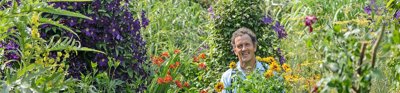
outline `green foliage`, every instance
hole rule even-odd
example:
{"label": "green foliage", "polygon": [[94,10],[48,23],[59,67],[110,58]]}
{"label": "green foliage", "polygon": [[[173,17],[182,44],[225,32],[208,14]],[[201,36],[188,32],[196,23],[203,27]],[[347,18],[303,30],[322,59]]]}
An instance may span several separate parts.
{"label": "green foliage", "polygon": [[213,58],[221,64],[226,66],[230,61],[237,60],[232,50],[231,41],[232,33],[241,27],[246,27],[252,30],[256,34],[258,41],[256,55],[263,56],[270,56],[274,55],[274,51],[276,44],[276,38],[275,34],[272,30],[268,30],[267,25],[262,23],[262,18],[266,16],[263,11],[261,6],[265,2],[257,0],[255,1],[241,0],[219,0],[216,4],[212,6],[214,9],[215,14],[214,18],[211,18],[212,22],[214,22],[215,26],[215,30],[212,30],[213,40],[214,44],[210,46],[215,46],[217,51],[213,51]]}

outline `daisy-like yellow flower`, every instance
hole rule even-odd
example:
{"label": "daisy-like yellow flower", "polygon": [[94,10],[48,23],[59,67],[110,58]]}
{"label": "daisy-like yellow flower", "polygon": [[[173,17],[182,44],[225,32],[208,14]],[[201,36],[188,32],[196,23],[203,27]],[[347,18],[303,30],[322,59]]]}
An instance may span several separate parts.
{"label": "daisy-like yellow flower", "polygon": [[270,64],[276,62],[274,58],[275,57],[265,57],[267,58],[262,58],[262,61],[267,63]]}
{"label": "daisy-like yellow flower", "polygon": [[281,70],[280,65],[279,67],[278,63],[275,62],[270,64],[272,70],[275,71],[280,72]]}
{"label": "daisy-like yellow flower", "polygon": [[236,64],[233,60],[232,63],[231,61],[229,65],[230,69],[232,69],[236,68]]}
{"label": "daisy-like yellow flower", "polygon": [[224,84],[222,82],[218,82],[215,86],[215,90],[218,92],[222,92],[222,91],[224,88]]}
{"label": "daisy-like yellow flower", "polygon": [[285,72],[290,72],[291,70],[291,69],[288,64],[284,63],[282,66],[282,68],[283,68]]}
{"label": "daisy-like yellow flower", "polygon": [[256,56],[256,59],[259,61],[263,61],[261,57],[260,56]]}
{"label": "daisy-like yellow flower", "polygon": [[268,71],[264,72],[264,76],[265,78],[269,78],[273,76],[273,71],[271,70],[266,70]]}
{"label": "daisy-like yellow flower", "polygon": [[291,81],[293,77],[291,76],[293,75],[285,75],[284,77],[285,81]]}

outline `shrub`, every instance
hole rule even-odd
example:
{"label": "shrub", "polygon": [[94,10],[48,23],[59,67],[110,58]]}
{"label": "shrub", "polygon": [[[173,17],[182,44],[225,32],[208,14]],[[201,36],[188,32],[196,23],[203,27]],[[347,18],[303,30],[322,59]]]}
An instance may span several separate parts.
{"label": "shrub", "polygon": [[229,61],[237,60],[232,50],[231,42],[230,41],[232,33],[241,27],[245,27],[249,28],[256,34],[258,41],[257,50],[256,55],[263,56],[271,56],[275,55],[274,52],[276,52],[274,48],[275,48],[277,40],[275,36],[273,31],[268,30],[268,25],[262,22],[262,18],[265,17],[261,8],[260,5],[263,4],[263,1],[256,1],[236,0],[230,1],[232,0],[219,0],[215,5],[215,12],[212,6],[208,9],[211,14],[211,18],[214,22],[215,26],[215,30],[212,31],[212,35],[216,38],[213,39],[215,44],[211,45],[216,47],[218,51],[213,51],[214,55],[213,58],[218,62],[223,62],[220,64],[227,65]]}

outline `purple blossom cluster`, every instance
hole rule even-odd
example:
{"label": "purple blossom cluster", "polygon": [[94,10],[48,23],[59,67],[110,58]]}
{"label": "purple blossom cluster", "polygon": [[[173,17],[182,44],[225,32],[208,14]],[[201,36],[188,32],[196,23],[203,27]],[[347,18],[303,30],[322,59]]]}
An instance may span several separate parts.
{"label": "purple blossom cluster", "polygon": [[[20,59],[20,55],[18,53],[19,45],[14,42],[15,41],[9,40],[6,42],[3,41],[2,43],[0,40],[0,48],[3,48],[5,52],[4,56],[5,60],[12,60],[19,61]],[[10,66],[8,67],[12,66],[12,63],[7,63],[7,66]]]}
{"label": "purple blossom cluster", "polygon": [[[129,10],[128,5],[120,5],[123,4],[129,4],[128,0],[94,0],[91,2],[61,2],[51,3],[55,8],[59,8],[80,13],[92,18],[94,20],[83,19],[71,17],[50,15],[50,14],[43,15],[54,20],[59,20],[59,22],[73,29],[78,34],[79,38],[75,36],[67,31],[52,31],[53,26],[45,24],[41,26],[41,38],[47,38],[55,34],[60,34],[63,36],[68,36],[79,40],[83,47],[88,47],[106,52],[106,54],[96,53],[80,52],[76,55],[71,55],[68,61],[70,66],[68,70],[70,77],[79,78],[81,73],[86,74],[90,71],[89,61],[97,62],[99,71],[104,71],[110,68],[117,71],[109,74],[114,76],[114,78],[124,80],[135,80],[135,77],[129,77],[127,70],[132,69],[136,74],[142,78],[147,78],[150,74],[141,66],[146,66],[145,62],[146,60],[146,51],[145,47],[146,43],[143,39],[140,33],[140,29],[148,27],[150,21],[146,17],[146,12],[141,10],[140,14],[141,14],[140,18],[135,19],[132,12]],[[118,60],[122,66],[116,68],[108,66],[108,62],[114,62],[109,59],[110,58]],[[62,30],[61,28],[56,30]]]}
{"label": "purple blossom cluster", "polygon": [[[272,26],[273,30],[277,33],[279,39],[286,38],[287,34],[284,28],[285,27],[281,25],[279,21],[276,21],[274,26],[273,24]],[[269,25],[271,25],[274,20],[269,16],[266,16],[261,19],[261,20],[264,24]]]}

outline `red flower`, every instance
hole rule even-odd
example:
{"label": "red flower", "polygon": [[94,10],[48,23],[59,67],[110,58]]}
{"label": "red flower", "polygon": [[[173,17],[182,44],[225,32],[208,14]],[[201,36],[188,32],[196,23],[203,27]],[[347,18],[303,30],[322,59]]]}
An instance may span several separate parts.
{"label": "red flower", "polygon": [[198,65],[200,69],[205,69],[206,67],[206,65],[204,61],[203,63],[201,63]]}
{"label": "red flower", "polygon": [[175,66],[178,67],[179,67],[180,63],[178,60],[176,63],[175,61]]}
{"label": "red flower", "polygon": [[312,24],[316,22],[318,20],[316,16],[306,16],[305,19],[305,25],[309,27],[309,29],[310,27],[309,32],[312,32],[313,31]]}
{"label": "red flower", "polygon": [[207,58],[205,57],[207,56],[203,53],[201,53],[198,57],[198,58],[203,59]]}
{"label": "red flower", "polygon": [[166,51],[162,53],[162,56],[168,58],[169,57],[169,53],[170,52]]}
{"label": "red flower", "polygon": [[185,87],[189,88],[190,86],[188,82],[185,82],[184,85]]}
{"label": "red flower", "polygon": [[199,62],[199,59],[197,57],[193,57],[193,62]]}
{"label": "red flower", "polygon": [[166,83],[169,83],[173,80],[172,75],[171,77],[168,73],[164,79],[165,84]]}
{"label": "red flower", "polygon": [[157,81],[158,84],[163,84],[164,83],[164,79],[162,78],[158,78]]}
{"label": "red flower", "polygon": [[152,60],[153,64],[154,64],[160,67],[161,65],[164,61],[161,57],[156,56],[152,58]]}
{"label": "red flower", "polygon": [[207,93],[208,92],[207,89],[204,89],[200,90],[200,93]]}
{"label": "red flower", "polygon": [[177,67],[173,64],[170,64],[169,67],[171,69],[175,69]]}
{"label": "red flower", "polygon": [[178,49],[174,50],[175,55],[176,54],[179,54],[181,52],[179,51],[181,50]]}
{"label": "red flower", "polygon": [[183,87],[180,81],[179,80],[175,80],[175,84],[176,84],[178,88],[182,88]]}

